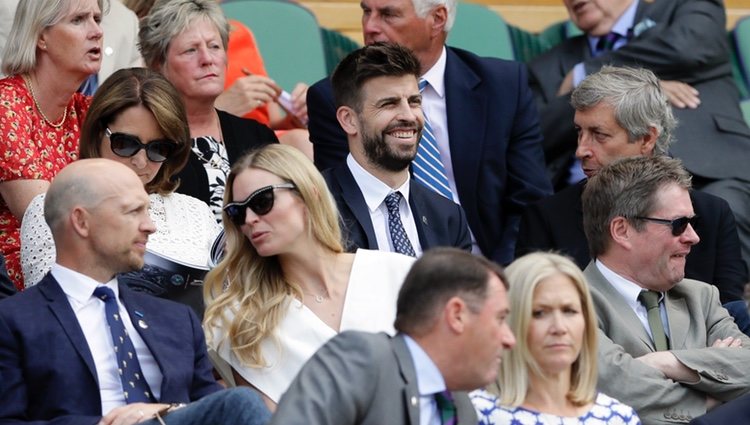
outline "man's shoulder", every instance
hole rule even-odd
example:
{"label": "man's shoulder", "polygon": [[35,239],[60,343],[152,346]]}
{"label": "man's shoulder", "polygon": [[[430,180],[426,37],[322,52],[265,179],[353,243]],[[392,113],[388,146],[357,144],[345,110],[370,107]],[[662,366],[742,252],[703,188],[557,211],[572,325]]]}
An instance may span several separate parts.
{"label": "man's shoulder", "polygon": [[529,207],[541,211],[559,213],[561,209],[568,209],[580,204],[583,188],[583,183],[579,183],[567,187],[552,195],[539,200],[529,205]]}
{"label": "man's shoulder", "polygon": [[510,76],[520,74],[525,67],[523,63],[517,61],[488,57],[479,56],[469,51],[454,47],[446,46],[448,53],[448,62],[459,61],[464,65],[483,77],[495,80],[502,80]]}

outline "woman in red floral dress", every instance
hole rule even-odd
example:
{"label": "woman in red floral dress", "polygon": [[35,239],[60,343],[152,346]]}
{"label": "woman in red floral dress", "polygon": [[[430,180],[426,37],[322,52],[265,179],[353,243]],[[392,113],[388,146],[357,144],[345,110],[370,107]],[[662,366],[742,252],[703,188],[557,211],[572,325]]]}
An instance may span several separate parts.
{"label": "woman in red floral dress", "polygon": [[63,167],[77,158],[80,128],[90,100],[76,91],[89,75],[98,72],[101,61],[102,31],[100,24],[104,0],[63,0],[58,2],[30,0],[20,2],[2,59],[2,70],[8,77],[0,81],[0,250],[6,259],[9,276],[18,289],[23,287],[19,256],[20,242],[19,233],[20,221],[30,200],[39,193],[45,192],[52,179]]}

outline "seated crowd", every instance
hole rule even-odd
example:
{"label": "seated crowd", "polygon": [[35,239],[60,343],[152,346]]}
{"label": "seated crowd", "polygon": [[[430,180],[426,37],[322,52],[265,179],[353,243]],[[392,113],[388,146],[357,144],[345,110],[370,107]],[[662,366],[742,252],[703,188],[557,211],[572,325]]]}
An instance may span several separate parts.
{"label": "seated crowd", "polygon": [[3,48],[0,87],[0,405],[0,424],[413,424],[750,424],[750,317],[744,295],[750,257],[750,175],[750,131],[741,116],[725,39],[716,36],[726,17],[720,1],[562,0],[582,35],[567,39],[527,64],[479,56],[444,44],[456,16],[456,0],[362,0],[363,46],[344,57],[330,76],[310,86],[300,82],[288,94],[268,76],[250,29],[225,17],[218,0],[0,0],[15,14]]}

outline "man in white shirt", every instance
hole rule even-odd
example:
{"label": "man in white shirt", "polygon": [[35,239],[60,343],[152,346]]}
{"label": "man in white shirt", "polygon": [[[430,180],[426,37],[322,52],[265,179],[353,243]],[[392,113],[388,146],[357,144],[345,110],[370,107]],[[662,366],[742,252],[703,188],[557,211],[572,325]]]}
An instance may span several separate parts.
{"label": "man in white shirt", "polygon": [[[223,391],[213,378],[200,322],[189,307],[130,290],[117,282],[117,274],[141,268],[148,238],[156,229],[148,214],[149,198],[136,174],[124,165],[105,159],[78,160],[61,171],[48,190],[45,202],[45,218],[52,231],[57,251],[57,263],[39,284],[0,303],[0,424],[10,423],[103,424],[165,423],[182,424],[228,423],[265,423],[269,415],[256,393],[248,389]],[[227,405],[242,405],[243,409],[226,409]]]}
{"label": "man in white shirt", "polygon": [[400,46],[380,43],[364,47],[348,55],[337,67],[331,79],[337,106],[337,119],[347,135],[350,153],[345,163],[323,173],[340,211],[349,250],[360,248],[376,249],[418,256],[425,250],[438,246],[453,246],[471,251],[471,241],[464,212],[460,206],[430,189],[411,177],[409,167],[416,156],[425,121],[421,110],[422,96],[418,87],[419,61],[410,51]]}
{"label": "man in white shirt", "polygon": [[690,176],[678,160],[659,155],[651,157],[634,157],[619,160],[603,168],[588,181],[582,196],[584,228],[593,259],[585,271],[599,319],[599,389],[635,408],[644,423],[653,424],[686,422],[724,401],[732,400],[750,390],[750,341],[737,327],[720,302],[717,288],[702,282],[684,278],[685,260],[693,245],[700,241],[691,224],[696,218],[689,194]]}

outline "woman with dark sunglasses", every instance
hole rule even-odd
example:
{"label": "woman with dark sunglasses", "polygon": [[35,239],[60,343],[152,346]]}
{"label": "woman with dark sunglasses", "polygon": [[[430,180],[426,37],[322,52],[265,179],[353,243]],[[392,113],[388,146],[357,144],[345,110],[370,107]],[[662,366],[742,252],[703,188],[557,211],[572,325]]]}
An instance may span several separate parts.
{"label": "woman with dark sunglasses", "polygon": [[[133,68],[118,70],[104,82],[94,96],[81,132],[80,158],[107,158],[128,166],[139,176],[150,196],[150,215],[158,230],[149,237],[147,248],[151,254],[199,269],[206,269],[211,245],[220,229],[207,205],[198,199],[173,192],[178,184],[171,177],[184,166],[190,151],[190,139],[183,106],[179,95],[173,86],[159,74],[143,68]],[[34,285],[47,273],[55,259],[54,243],[43,216],[44,196],[40,195],[32,201],[24,217],[21,232],[21,259],[26,285]],[[155,292],[159,288],[150,288]]]}
{"label": "woman with dark sunglasses", "polygon": [[323,178],[310,161],[297,149],[283,145],[268,145],[243,157],[233,168],[227,182],[224,216],[227,244],[225,258],[207,275],[204,293],[207,308],[204,323],[208,343],[231,367],[236,382],[256,388],[272,410],[301,367],[323,343],[341,331],[356,330],[393,333],[398,291],[414,259],[400,254],[359,249],[355,254],[344,253],[336,205]]}

